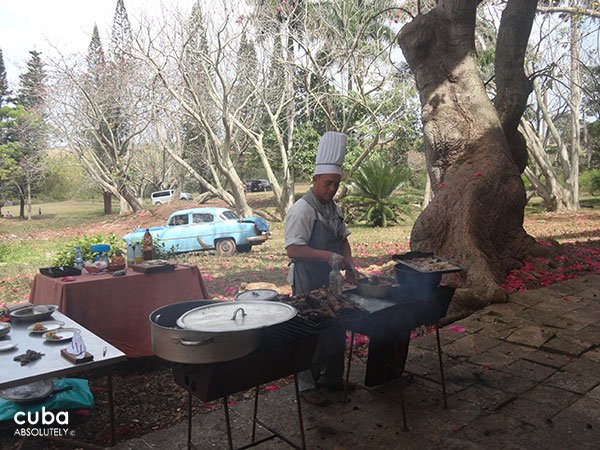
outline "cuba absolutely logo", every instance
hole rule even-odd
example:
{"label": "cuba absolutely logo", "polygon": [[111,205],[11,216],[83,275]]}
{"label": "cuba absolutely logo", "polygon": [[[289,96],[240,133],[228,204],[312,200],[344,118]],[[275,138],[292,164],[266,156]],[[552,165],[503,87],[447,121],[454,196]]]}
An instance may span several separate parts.
{"label": "cuba absolutely logo", "polygon": [[14,436],[29,437],[61,437],[74,436],[74,432],[69,430],[69,414],[65,411],[54,412],[50,410],[46,410],[45,406],[39,411],[30,411],[26,412],[22,411],[15,413],[13,419],[17,427],[14,432]]}

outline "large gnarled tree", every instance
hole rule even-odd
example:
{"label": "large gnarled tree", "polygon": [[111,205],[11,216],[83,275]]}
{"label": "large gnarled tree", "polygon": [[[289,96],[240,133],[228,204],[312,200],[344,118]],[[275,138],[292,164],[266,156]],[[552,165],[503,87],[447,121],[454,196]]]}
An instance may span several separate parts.
{"label": "large gnarled tree", "polygon": [[459,261],[466,267],[460,285],[482,292],[482,297],[489,300],[500,295],[499,284],[509,270],[517,265],[533,247],[534,241],[523,228],[524,210],[526,197],[521,175],[527,160],[525,141],[517,129],[532,87],[523,70],[523,60],[537,5],[537,0],[509,0],[503,12],[498,36],[495,63],[497,94],[494,102],[488,97],[477,66],[475,47],[476,10],[482,0],[439,0],[433,9],[416,17],[402,29],[398,41],[416,79],[421,101],[427,161],[435,196],[416,222],[411,235],[411,249],[431,251]]}

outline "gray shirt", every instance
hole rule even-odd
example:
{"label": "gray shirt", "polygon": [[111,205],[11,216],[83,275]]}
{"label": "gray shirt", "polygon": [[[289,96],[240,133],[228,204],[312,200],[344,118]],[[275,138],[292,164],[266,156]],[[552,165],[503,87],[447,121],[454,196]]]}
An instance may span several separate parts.
{"label": "gray shirt", "polygon": [[[291,245],[308,245],[311,238],[314,222],[317,218],[326,222],[327,218],[322,217],[320,213],[316,213],[314,209],[305,200],[301,198],[293,204],[293,205],[288,211],[285,218],[284,239],[284,244],[285,248]],[[332,217],[336,215],[342,215],[341,209],[332,201],[322,206],[327,216]],[[293,264],[290,267],[290,271],[287,280],[293,286],[293,275],[294,269]],[[345,223],[343,223],[343,237],[346,238],[350,235],[350,231]]]}
{"label": "gray shirt", "polygon": [[[313,208],[303,199],[298,199],[288,211],[285,218],[284,241],[285,248],[291,245],[308,245],[311,235],[314,222],[317,217]],[[333,215],[335,214],[342,215],[341,209],[333,201],[323,205],[327,215]],[[343,238],[347,238],[351,233],[344,222]],[[319,220],[327,220],[324,218],[319,216]]]}

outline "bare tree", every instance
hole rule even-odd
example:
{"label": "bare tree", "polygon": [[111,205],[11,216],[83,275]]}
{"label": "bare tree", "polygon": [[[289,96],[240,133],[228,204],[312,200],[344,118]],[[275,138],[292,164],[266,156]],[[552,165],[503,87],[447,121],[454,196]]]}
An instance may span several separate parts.
{"label": "bare tree", "polygon": [[[150,118],[150,105],[147,95],[149,82],[142,72],[128,71],[125,79],[115,80],[115,76],[103,78],[101,82],[91,79],[84,63],[84,57],[75,55],[74,59],[63,57],[53,63],[54,81],[50,94],[54,107],[52,111],[54,126],[60,137],[77,155],[90,178],[94,180],[102,190],[111,193],[121,201],[121,214],[129,209],[136,211],[142,208],[141,202],[136,195],[134,178],[137,172],[134,170],[137,141],[148,126]],[[126,127],[119,117],[129,117]]]}
{"label": "bare tree", "polygon": [[[216,179],[208,180],[200,175],[196,178],[204,188],[230,204],[233,196],[235,210],[244,215],[251,215],[252,211],[245,198],[244,185],[238,173],[235,156],[237,125],[240,120],[237,114],[243,104],[232,104],[231,92],[238,82],[235,69],[240,34],[228,8],[221,8],[221,20],[209,21],[208,25],[215,25],[205,34],[211,38],[204,41],[198,41],[199,27],[205,25],[197,2],[189,19],[175,15],[175,22],[156,30],[149,21],[141,25],[142,31],[135,38],[136,50],[135,57],[144,62],[171,97],[202,132],[201,139],[205,140],[206,159],[210,161],[218,174]],[[226,183],[226,188],[214,184],[220,176]]]}
{"label": "bare tree", "polygon": [[530,57],[529,70],[535,76],[533,106],[526,119],[522,120],[521,129],[527,140],[529,153],[532,158],[533,166],[525,173],[548,210],[575,210],[579,208],[579,160],[581,151],[582,106],[581,71],[584,57],[594,62],[597,58],[596,52],[592,47],[588,52],[589,42],[588,35],[597,32],[597,24],[588,19],[594,17],[593,11],[584,7],[585,1],[577,0],[569,0],[564,7],[555,6],[551,7],[540,6],[538,10],[544,11],[543,20],[538,28],[540,35]]}

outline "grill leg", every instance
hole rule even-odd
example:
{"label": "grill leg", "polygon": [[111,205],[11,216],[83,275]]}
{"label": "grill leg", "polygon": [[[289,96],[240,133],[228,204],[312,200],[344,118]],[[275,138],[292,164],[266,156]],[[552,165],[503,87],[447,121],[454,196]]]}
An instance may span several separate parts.
{"label": "grill leg", "polygon": [[256,386],[255,391],[254,409],[253,414],[252,432],[251,437],[251,442],[253,443],[255,442],[257,414],[258,408],[259,386]]}
{"label": "grill leg", "polygon": [[300,393],[298,383],[298,377],[297,373],[294,373],[294,384],[296,400],[298,416],[298,420],[299,424],[301,439],[301,448],[304,450],[306,449],[305,435],[301,405]]}
{"label": "grill leg", "polygon": [[404,395],[403,393],[404,387],[402,384],[400,387],[400,393],[401,407],[403,423],[403,431],[408,433],[409,429],[407,423],[405,407]]}
{"label": "grill leg", "polygon": [[114,402],[114,396],[112,375],[110,371],[107,378],[108,388],[108,398],[110,419],[111,441],[111,446],[115,446],[116,440],[115,425]]}
{"label": "grill leg", "polygon": [[440,370],[441,378],[441,382],[443,395],[443,399],[444,409],[447,409],[448,405],[447,404],[447,400],[445,380],[442,358],[441,345],[439,330],[437,322],[435,325],[437,345],[438,358]]}
{"label": "grill leg", "polygon": [[192,436],[191,438],[192,432],[192,395],[191,390],[188,390],[187,407],[187,446],[188,450],[191,450],[192,446]]}
{"label": "grill leg", "polygon": [[351,335],[350,346],[348,354],[348,358],[346,372],[344,390],[343,400],[343,404],[347,403],[347,398],[349,379],[353,349],[354,340],[355,336],[355,332],[353,331],[352,330]]}
{"label": "grill leg", "polygon": [[228,445],[230,450],[233,450],[232,434],[231,430],[229,414],[227,395],[222,398],[225,416],[226,426],[228,441]]}

